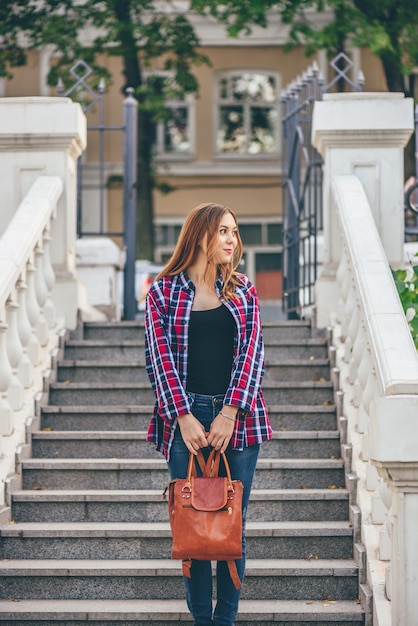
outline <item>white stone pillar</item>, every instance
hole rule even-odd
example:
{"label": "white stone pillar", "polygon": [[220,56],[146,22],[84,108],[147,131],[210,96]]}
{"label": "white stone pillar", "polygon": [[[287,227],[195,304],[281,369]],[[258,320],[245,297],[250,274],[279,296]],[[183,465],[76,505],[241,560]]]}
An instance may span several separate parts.
{"label": "white stone pillar", "polygon": [[82,238],[77,240],[76,246],[77,266],[77,274],[80,280],[85,286],[87,303],[89,307],[93,307],[105,315],[106,319],[120,321],[122,308],[120,272],[124,264],[124,256],[119,247],[110,239],[105,237],[89,238]]}
{"label": "white stone pillar", "polygon": [[0,170],[2,174],[2,196],[0,216],[0,236],[8,225],[15,210],[36,178],[41,175],[57,175],[63,180],[64,190],[52,228],[51,235],[50,255],[56,281],[53,288],[52,297],[58,317],[64,317],[66,326],[73,329],[76,325],[78,300],[75,255],[76,229],[76,197],[77,159],[86,147],[86,119],[79,104],[66,98],[27,97],[0,99]]}
{"label": "white stone pillar", "polygon": [[403,93],[345,93],[324,95],[324,100],[315,103],[313,118],[312,141],[324,159],[324,187],[323,191],[324,209],[324,265],[316,285],[316,303],[319,326],[327,326],[329,322],[329,313],[336,310],[336,267],[339,260],[340,246],[336,224],[332,209],[331,184],[333,177],[338,174],[355,174],[363,184],[389,262],[392,267],[403,265],[404,214],[403,205],[403,187],[404,181],[403,150],[413,130],[413,101],[404,97]]}
{"label": "white stone pillar", "polygon": [[[418,578],[418,535],[417,531],[418,511],[418,431],[416,423],[418,412],[418,389],[414,395],[401,395],[376,398],[371,405],[369,432],[369,445],[370,457],[380,473],[393,492],[391,514],[392,528],[390,529],[391,545],[391,582],[392,626],[403,626],[415,624],[418,613],[418,596],[417,592]],[[403,382],[398,380],[398,386]]]}

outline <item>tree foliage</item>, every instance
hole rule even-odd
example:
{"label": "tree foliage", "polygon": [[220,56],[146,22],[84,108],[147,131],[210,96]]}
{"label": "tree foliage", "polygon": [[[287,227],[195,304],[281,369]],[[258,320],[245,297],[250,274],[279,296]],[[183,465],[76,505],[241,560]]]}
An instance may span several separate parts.
{"label": "tree foliage", "polygon": [[[254,25],[266,27],[270,16],[274,14],[279,15],[283,23],[289,25],[289,37],[285,49],[289,50],[295,46],[304,45],[308,56],[319,50],[326,50],[330,58],[352,46],[366,47],[381,60],[386,80],[388,91],[404,92],[407,97],[414,97],[414,83],[417,79],[412,69],[418,65],[418,0],[203,0],[192,0],[191,5],[196,11],[214,16],[226,25],[228,33],[231,37],[249,34]],[[412,137],[405,151],[405,179],[415,173],[414,141]],[[329,19],[319,28],[313,17],[315,13],[322,13]]]}
{"label": "tree foliage", "polygon": [[[103,60],[108,54],[122,58],[126,87],[133,87],[139,102],[138,112],[137,243],[139,257],[153,259],[154,244],[152,189],[155,183],[152,148],[152,124],[165,116],[164,101],[172,96],[180,97],[197,91],[198,85],[192,70],[194,65],[208,62],[207,58],[198,51],[199,41],[186,15],[177,9],[175,4],[169,1],[156,3],[151,0],[24,0],[0,0],[0,76],[11,76],[13,67],[25,64],[27,49],[50,46],[54,54],[54,62],[48,77],[49,84],[56,85],[59,77],[71,85],[75,80],[69,76],[69,69],[79,58],[84,60],[94,69],[95,87],[101,77],[112,79]],[[159,68],[169,71],[174,76],[172,81],[146,81],[144,73],[156,60]]]}
{"label": "tree foliage", "polygon": [[[192,0],[192,7],[200,12],[211,14],[227,25],[229,35],[235,37],[241,34],[249,34],[254,25],[266,27],[270,13],[278,13],[284,23],[289,25],[289,41],[286,48],[304,44],[308,55],[318,50],[326,50],[331,57],[343,50],[347,45],[367,47],[382,60],[389,91],[405,91],[404,76],[409,74],[412,68],[418,64],[418,8],[416,0],[327,0],[247,0]],[[312,18],[313,12],[329,14],[329,21],[319,29]],[[411,91],[407,84],[406,92]]]}

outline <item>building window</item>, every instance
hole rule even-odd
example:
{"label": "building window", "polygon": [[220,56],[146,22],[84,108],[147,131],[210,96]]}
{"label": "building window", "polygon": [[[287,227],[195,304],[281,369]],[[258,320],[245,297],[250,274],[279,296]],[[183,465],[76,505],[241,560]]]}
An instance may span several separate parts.
{"label": "building window", "polygon": [[217,127],[216,142],[216,152],[218,156],[228,155],[256,157],[263,156],[277,155],[279,151],[279,80],[278,75],[272,72],[258,71],[229,71],[216,74],[216,82]]}
{"label": "building window", "polygon": [[163,110],[159,112],[158,121],[153,124],[153,143],[156,155],[165,159],[169,158],[186,157],[190,158],[194,148],[193,144],[194,100],[193,95],[182,96],[177,88],[170,74],[166,72],[160,72],[147,75],[147,88],[155,98],[163,96],[165,100]]}

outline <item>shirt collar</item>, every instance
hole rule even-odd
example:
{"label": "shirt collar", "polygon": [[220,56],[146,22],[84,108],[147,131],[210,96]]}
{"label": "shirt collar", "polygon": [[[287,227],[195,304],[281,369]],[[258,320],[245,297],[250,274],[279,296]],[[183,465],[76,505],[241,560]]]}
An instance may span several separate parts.
{"label": "shirt collar", "polygon": [[[181,272],[178,275],[182,289],[189,292],[191,291],[195,292],[195,288],[194,284],[189,277],[185,270]],[[221,273],[219,273],[217,279],[215,283],[215,287],[218,294],[219,295],[222,291],[224,285],[224,281]]]}
{"label": "shirt collar", "polygon": [[181,288],[185,290],[187,292],[193,292],[195,291],[195,287],[193,283],[189,277],[186,271],[181,271],[178,276],[181,286]]}

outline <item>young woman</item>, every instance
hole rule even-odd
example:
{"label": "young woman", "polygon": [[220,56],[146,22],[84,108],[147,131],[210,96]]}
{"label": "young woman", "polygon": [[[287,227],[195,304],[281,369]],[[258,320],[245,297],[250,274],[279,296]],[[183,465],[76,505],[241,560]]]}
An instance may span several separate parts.
{"label": "young woman", "polygon": [[[257,295],[255,289],[246,276],[236,271],[242,255],[242,245],[235,216],[231,209],[218,204],[208,203],[196,207],[186,219],[172,257],[152,285],[147,295],[145,321],[145,343],[147,372],[157,398],[147,437],[167,459],[171,478],[186,478],[189,454],[211,447],[226,453],[233,478],[243,482],[243,557],[237,563],[239,577],[243,581],[245,566],[245,519],[260,443],[271,438],[271,429],[261,388],[264,369],[264,351]],[[217,562],[217,600],[214,612],[212,605],[212,574],[210,561],[192,560],[191,579],[185,578],[187,604],[197,626],[218,625],[233,626],[237,612],[240,593],[232,582],[226,562]]]}

